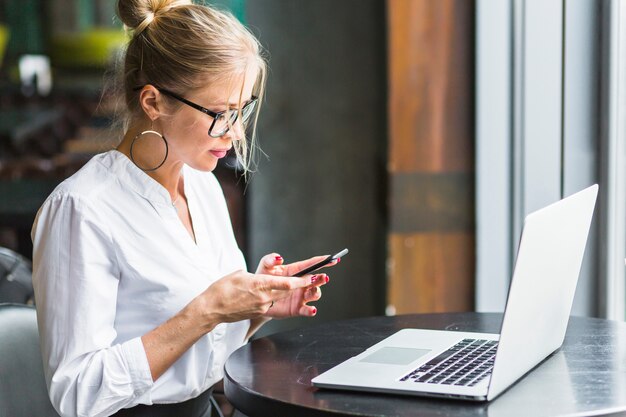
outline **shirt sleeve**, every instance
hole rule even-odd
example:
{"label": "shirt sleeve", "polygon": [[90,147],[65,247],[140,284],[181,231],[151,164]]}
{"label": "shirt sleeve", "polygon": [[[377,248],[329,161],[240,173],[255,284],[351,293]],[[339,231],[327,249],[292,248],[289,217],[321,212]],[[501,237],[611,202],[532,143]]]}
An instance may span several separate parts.
{"label": "shirt sleeve", "polygon": [[150,389],[153,383],[144,347],[139,337],[120,344],[113,344],[116,337],[114,326],[119,273],[111,237],[106,226],[98,219],[97,212],[78,197],[67,194],[52,194],[41,208],[35,220],[32,232],[33,246],[33,279],[45,376],[52,404],[62,416],[106,416],[139,403],[150,403]]}

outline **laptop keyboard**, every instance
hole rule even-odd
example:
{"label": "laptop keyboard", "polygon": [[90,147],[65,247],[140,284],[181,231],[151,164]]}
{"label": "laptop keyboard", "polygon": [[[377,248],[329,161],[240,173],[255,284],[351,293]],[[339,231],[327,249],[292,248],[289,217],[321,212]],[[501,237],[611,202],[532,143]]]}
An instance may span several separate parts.
{"label": "laptop keyboard", "polygon": [[399,380],[403,381],[450,385],[465,386],[473,386],[491,374],[498,342],[493,340],[473,339],[463,339],[463,340]]}

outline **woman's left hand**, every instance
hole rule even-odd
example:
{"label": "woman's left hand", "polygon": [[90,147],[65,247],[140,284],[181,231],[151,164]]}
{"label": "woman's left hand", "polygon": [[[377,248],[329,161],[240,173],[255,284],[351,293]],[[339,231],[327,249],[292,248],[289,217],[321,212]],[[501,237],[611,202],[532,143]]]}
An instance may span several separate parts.
{"label": "woman's left hand", "polygon": [[[329,278],[327,274],[319,273],[306,275],[303,277],[309,277],[312,281],[311,285],[292,291],[291,296],[275,301],[265,315],[266,317],[281,318],[296,316],[312,316],[316,315],[317,311],[316,307],[307,305],[307,303],[319,300],[322,294],[320,287],[329,282]],[[306,260],[284,265],[283,258],[274,252],[263,257],[260,262],[256,272],[258,274],[263,274],[283,276],[292,276],[298,272],[326,258],[326,256],[317,256]],[[328,264],[329,267],[335,265],[338,261]]]}

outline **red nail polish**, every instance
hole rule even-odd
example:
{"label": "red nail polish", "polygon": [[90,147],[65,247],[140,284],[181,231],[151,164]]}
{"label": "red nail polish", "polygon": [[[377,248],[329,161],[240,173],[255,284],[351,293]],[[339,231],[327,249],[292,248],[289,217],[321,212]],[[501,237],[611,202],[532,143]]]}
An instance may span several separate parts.
{"label": "red nail polish", "polygon": [[312,315],[315,315],[317,312],[317,310],[314,306],[312,313]]}
{"label": "red nail polish", "polygon": [[330,282],[329,281],[329,276],[326,275],[325,280],[326,283]]}
{"label": "red nail polish", "polygon": [[275,260],[277,261],[281,261],[283,260],[282,256],[275,256]]}
{"label": "red nail polish", "polygon": [[341,260],[341,258],[337,258],[336,264],[337,262],[338,264]]}

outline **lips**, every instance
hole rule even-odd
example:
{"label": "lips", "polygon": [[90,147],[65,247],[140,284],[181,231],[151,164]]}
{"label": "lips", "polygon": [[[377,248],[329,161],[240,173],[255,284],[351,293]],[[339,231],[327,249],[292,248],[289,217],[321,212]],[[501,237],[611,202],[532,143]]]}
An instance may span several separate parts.
{"label": "lips", "polygon": [[210,150],[210,152],[211,154],[219,159],[225,157],[229,150],[230,149],[223,149],[221,150],[217,149],[213,149],[215,150]]}

